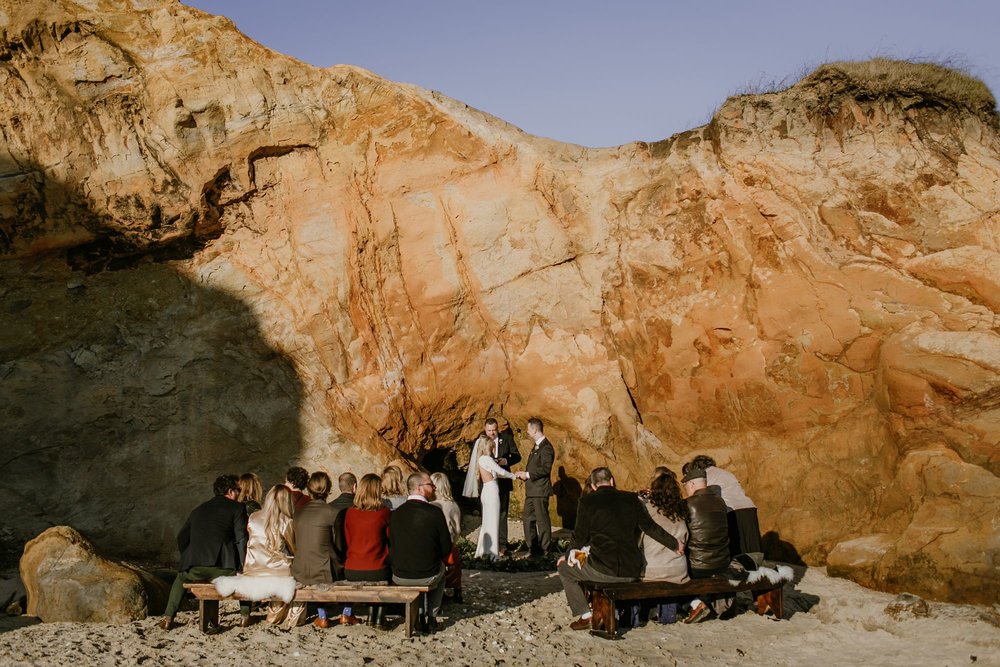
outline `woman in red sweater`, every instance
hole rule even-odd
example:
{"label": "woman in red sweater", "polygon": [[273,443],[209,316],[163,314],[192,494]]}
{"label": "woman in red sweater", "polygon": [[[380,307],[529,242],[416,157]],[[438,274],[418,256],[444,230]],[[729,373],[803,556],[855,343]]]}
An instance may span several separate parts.
{"label": "woman in red sweater", "polygon": [[[383,503],[380,478],[373,474],[365,474],[359,482],[353,505],[340,515],[343,519],[343,530],[335,531],[338,537],[342,537],[344,544],[338,545],[340,551],[346,555],[344,562],[344,575],[346,580],[360,582],[391,581],[391,569],[389,563],[389,524],[391,512]],[[380,604],[372,607],[369,623],[377,627],[383,627],[383,612]],[[341,620],[341,624],[348,625],[357,623],[348,607]]]}

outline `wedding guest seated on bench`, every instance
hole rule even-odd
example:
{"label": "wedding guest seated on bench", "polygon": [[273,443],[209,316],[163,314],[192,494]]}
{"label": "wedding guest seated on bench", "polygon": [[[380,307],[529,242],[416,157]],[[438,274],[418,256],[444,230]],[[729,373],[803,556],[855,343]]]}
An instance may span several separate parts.
{"label": "wedding guest seated on bench", "polygon": [[[677,553],[683,553],[684,545],[654,521],[645,509],[636,494],[617,490],[610,470],[605,467],[594,469],[589,479],[592,492],[581,497],[570,553],[559,558],[557,567],[571,611],[577,617],[569,627],[574,630],[590,629],[591,609],[580,581],[609,582],[625,582],[638,580],[643,566],[643,556],[639,549],[639,536],[645,534]],[[579,551],[590,548],[581,563]]]}
{"label": "wedding guest seated on bench", "polygon": [[[263,508],[250,516],[248,526],[249,540],[242,576],[221,577],[215,581],[217,590],[225,594],[236,594],[252,600],[269,600],[266,618],[267,623],[280,626],[287,630],[301,624],[305,618],[305,606],[287,603],[273,598],[285,596],[289,600],[294,596],[295,582],[291,575],[290,569],[295,550],[293,527],[294,502],[291,490],[283,485],[275,485],[268,493],[264,500]],[[250,604],[241,604],[241,627],[250,626]]]}
{"label": "wedding guest seated on bench", "polygon": [[427,473],[412,473],[407,480],[408,496],[406,502],[393,512],[390,521],[390,557],[394,584],[405,586],[430,586],[427,596],[427,606],[421,617],[421,630],[432,633],[436,631],[436,619],[441,607],[444,591],[445,560],[451,550],[451,535],[441,509],[431,504],[435,497],[435,486]]}
{"label": "wedding guest seated on bench", "polygon": [[173,583],[160,627],[166,631],[174,627],[174,619],[183,597],[185,582],[208,581],[220,576],[231,575],[242,568],[245,557],[247,541],[247,517],[244,505],[237,501],[239,490],[236,475],[222,475],[216,479],[213,485],[214,497],[195,508],[191,513],[177,537],[181,558],[180,569]]}
{"label": "wedding guest seated on bench", "polygon": [[[365,474],[358,485],[353,505],[337,517],[336,546],[339,556],[343,559],[345,580],[355,582],[377,582],[388,583],[391,579],[391,571],[389,567],[389,524],[391,512],[383,503],[381,481],[377,474]],[[380,629],[384,628],[382,605],[372,605],[368,624]],[[340,620],[341,625],[353,625],[357,623],[352,607],[345,607]]]}
{"label": "wedding guest seated on bench", "polygon": [[[330,477],[323,471],[312,473],[306,486],[312,499],[294,513],[293,526],[297,551],[290,568],[291,574],[300,585],[307,586],[333,583],[335,579],[336,556],[334,548],[334,528],[337,515],[337,510],[325,502],[332,486]],[[313,624],[323,629],[329,626],[325,607],[321,606],[317,609],[319,615]],[[305,603],[294,603],[301,606]]]}
{"label": "wedding guest seated on bench", "polygon": [[[653,520],[682,544],[688,543],[687,505],[681,494],[675,474],[667,468],[657,468],[657,473],[650,483],[648,495],[643,500],[644,505]],[[646,580],[667,581],[680,584],[689,581],[687,557],[683,554],[668,548],[643,534],[642,543],[645,565],[641,579]],[[673,623],[676,619],[677,604],[672,602],[658,604],[657,614],[661,623]]]}
{"label": "wedding guest seated on bench", "polygon": [[[729,538],[726,506],[720,495],[708,487],[705,470],[697,467],[690,467],[682,479],[687,496],[689,541],[687,549],[689,572],[692,579],[713,577],[726,571],[730,563]],[[729,608],[733,596],[706,596],[706,601],[712,603],[711,607],[700,599],[692,599],[690,615],[685,619],[686,624],[704,621],[713,611],[719,616]]]}

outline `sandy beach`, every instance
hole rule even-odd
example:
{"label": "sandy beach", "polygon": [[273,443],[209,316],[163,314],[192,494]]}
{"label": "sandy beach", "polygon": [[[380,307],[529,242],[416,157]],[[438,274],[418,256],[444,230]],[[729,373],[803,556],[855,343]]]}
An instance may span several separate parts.
{"label": "sandy beach", "polygon": [[259,622],[246,629],[237,628],[238,610],[235,603],[223,604],[223,632],[210,637],[198,632],[195,612],[182,612],[177,620],[185,625],[168,633],[156,628],[157,617],[124,625],[55,623],[42,625],[24,617],[0,619],[0,665],[280,665],[336,662],[343,665],[677,665],[759,664],[784,665],[1000,665],[1000,613],[987,607],[932,603],[929,617],[896,620],[883,611],[895,596],[868,590],[850,582],[826,576],[822,568],[797,571],[801,580],[786,587],[786,619],[779,622],[747,612],[726,621],[662,626],[654,623],[626,632],[620,641],[605,640],[565,628],[571,619],[556,573],[465,572],[465,605],[447,605],[443,613],[443,630],[435,635],[406,638],[397,620],[386,633],[363,626],[318,629],[310,625],[285,633]]}

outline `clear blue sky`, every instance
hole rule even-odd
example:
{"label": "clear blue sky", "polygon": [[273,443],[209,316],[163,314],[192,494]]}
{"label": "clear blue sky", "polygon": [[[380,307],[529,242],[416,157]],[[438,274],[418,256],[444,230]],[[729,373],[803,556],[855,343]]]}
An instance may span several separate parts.
{"label": "clear blue sky", "polygon": [[1000,1],[930,0],[749,1],[561,0],[355,0],[192,0],[187,4],[231,18],[242,31],[265,46],[318,66],[349,64],[364,67],[385,78],[437,90],[497,116],[534,134],[589,146],[617,145],[635,140],[657,140],[705,123],[727,96],[761,81],[781,80],[828,61],[879,56],[957,61],[997,93],[1000,89]]}

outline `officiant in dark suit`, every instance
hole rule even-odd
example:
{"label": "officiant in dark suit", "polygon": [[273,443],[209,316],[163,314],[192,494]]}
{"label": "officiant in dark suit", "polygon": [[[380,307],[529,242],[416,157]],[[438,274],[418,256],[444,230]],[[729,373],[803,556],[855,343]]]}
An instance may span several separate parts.
{"label": "officiant in dark suit", "polygon": [[535,416],[528,420],[527,433],[534,441],[534,446],[528,457],[524,471],[516,473],[517,477],[525,482],[525,500],[522,518],[525,540],[532,556],[540,555],[549,549],[551,542],[551,521],[549,515],[549,499],[553,493],[551,478],[551,469],[554,462],[554,448],[543,433],[544,423]]}
{"label": "officiant in dark suit", "polygon": [[[493,442],[493,450],[491,454],[500,467],[508,471],[522,460],[521,456],[514,442],[513,434],[509,428],[503,432],[499,431],[498,421],[494,418],[490,418],[485,421],[484,431],[487,438]],[[513,488],[512,480],[501,478],[497,480],[500,502],[498,542],[501,557],[507,548],[508,536],[507,526],[510,495]]]}

